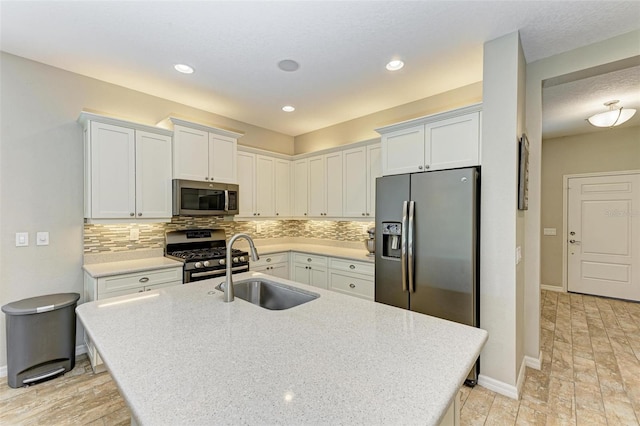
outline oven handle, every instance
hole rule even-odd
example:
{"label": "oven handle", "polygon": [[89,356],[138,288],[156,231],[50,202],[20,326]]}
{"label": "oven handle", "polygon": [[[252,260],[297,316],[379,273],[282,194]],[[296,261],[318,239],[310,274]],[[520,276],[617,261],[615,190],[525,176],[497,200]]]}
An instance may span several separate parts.
{"label": "oven handle", "polygon": [[224,211],[229,211],[229,190],[225,190],[224,192],[225,196],[225,200]]}
{"label": "oven handle", "polygon": [[[196,278],[206,276],[215,276],[224,275],[226,274],[226,270],[216,270],[212,271],[202,272],[191,273],[191,277]],[[250,270],[245,266],[240,266],[238,267],[233,267],[232,269],[232,273],[235,272],[240,271],[244,272]]]}

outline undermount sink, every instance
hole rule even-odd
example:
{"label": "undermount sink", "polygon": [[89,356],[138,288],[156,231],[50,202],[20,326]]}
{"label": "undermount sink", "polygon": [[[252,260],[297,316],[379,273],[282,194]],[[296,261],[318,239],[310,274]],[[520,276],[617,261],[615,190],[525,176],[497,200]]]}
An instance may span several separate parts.
{"label": "undermount sink", "polygon": [[[251,303],[270,310],[284,310],[309,302],[321,296],[318,294],[280,283],[260,278],[253,278],[233,283],[235,296]],[[224,283],[220,283],[216,288],[222,291]]]}

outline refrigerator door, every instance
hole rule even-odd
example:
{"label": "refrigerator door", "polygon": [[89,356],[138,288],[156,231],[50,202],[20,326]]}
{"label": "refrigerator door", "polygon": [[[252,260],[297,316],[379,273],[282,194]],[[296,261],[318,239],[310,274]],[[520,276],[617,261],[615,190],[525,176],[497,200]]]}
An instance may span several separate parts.
{"label": "refrigerator door", "polygon": [[477,251],[477,172],[475,168],[431,172],[411,175],[411,198],[414,202],[413,230],[408,234],[413,236],[414,268],[414,289],[410,296],[410,310],[477,327],[476,291],[477,267],[476,257]]}
{"label": "refrigerator door", "polygon": [[[409,309],[409,291],[403,291],[403,271],[401,258],[399,254],[401,250],[395,250],[391,247],[397,243],[397,237],[393,242],[390,236],[383,237],[383,224],[401,225],[403,218],[403,206],[410,196],[410,175],[396,175],[383,177],[376,179],[376,210],[375,291],[375,301],[406,309]],[[402,241],[406,239],[406,230],[402,229],[403,236],[398,240]],[[392,254],[397,257],[386,256],[385,254]]]}

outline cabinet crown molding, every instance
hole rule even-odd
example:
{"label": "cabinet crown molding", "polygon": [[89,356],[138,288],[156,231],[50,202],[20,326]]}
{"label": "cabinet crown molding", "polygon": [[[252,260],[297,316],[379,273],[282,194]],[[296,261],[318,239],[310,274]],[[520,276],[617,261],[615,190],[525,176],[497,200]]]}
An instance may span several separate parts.
{"label": "cabinet crown molding", "polygon": [[160,127],[133,122],[109,116],[94,113],[82,110],[79,116],[77,122],[86,127],[89,122],[96,122],[134,129],[168,136],[172,136],[172,131]]}
{"label": "cabinet crown molding", "polygon": [[237,139],[245,135],[242,133],[236,132],[229,130],[220,128],[185,120],[171,116],[159,122],[157,125],[164,128],[173,129],[173,126],[178,125],[216,134],[219,135]]}
{"label": "cabinet crown molding", "polygon": [[474,112],[482,111],[482,103],[477,103],[468,106],[429,115],[408,120],[382,127],[376,128],[375,131],[382,135],[399,130],[438,121],[456,117]]}

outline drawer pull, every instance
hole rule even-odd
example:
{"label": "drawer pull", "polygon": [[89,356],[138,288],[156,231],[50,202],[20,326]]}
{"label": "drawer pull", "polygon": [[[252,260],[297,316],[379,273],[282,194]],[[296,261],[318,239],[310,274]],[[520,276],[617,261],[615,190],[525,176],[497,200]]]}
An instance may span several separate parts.
{"label": "drawer pull", "polygon": [[309,258],[308,257],[307,262],[311,262],[312,260],[313,259]]}
{"label": "drawer pull", "polygon": [[267,262],[271,262],[272,259],[271,258],[267,258],[266,261]]}
{"label": "drawer pull", "polygon": [[351,283],[350,285],[349,283],[349,287],[353,289],[354,288],[356,287],[355,284]]}
{"label": "drawer pull", "polygon": [[143,277],[139,279],[139,282],[144,283],[148,282],[149,280],[149,278],[147,277]]}
{"label": "drawer pull", "polygon": [[355,265],[350,265],[349,268],[353,270],[354,268],[355,270]]}
{"label": "drawer pull", "polygon": [[142,289],[137,292],[139,293],[143,293],[144,291],[144,289]]}

